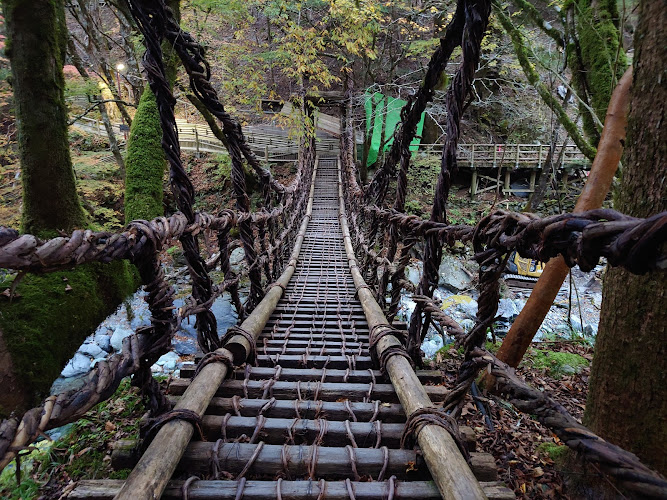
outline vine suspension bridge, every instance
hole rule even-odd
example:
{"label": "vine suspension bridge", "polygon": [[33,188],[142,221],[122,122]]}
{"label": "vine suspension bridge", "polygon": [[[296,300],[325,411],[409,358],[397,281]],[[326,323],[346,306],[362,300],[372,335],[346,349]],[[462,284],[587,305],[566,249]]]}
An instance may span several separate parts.
{"label": "vine suspension bridge", "polygon": [[[367,186],[358,185],[349,99],[343,100],[339,154],[317,153],[313,137],[300,142],[295,179],[282,185],[263,167],[246,140],[239,124],[226,112],[210,82],[210,71],[201,46],[180,28],[162,1],[133,0],[127,3],[145,39],[144,66],[158,104],[177,213],[149,221],[133,221],[121,234],[81,230],[48,241],[0,227],[0,267],[21,271],[51,272],[86,263],[128,259],[139,268],[153,321],[123,341],[123,351],[96,365],[82,388],[46,398],[40,406],[0,423],[0,467],[4,467],[45,431],[79,419],[97,403],[111,397],[124,377],[132,375],[152,411],[138,442],[119,442],[112,457],[117,466],[134,468],[127,481],[81,480],[68,494],[69,498],[360,499],[513,498],[513,492],[498,482],[493,457],[475,452],[475,433],[457,425],[463,399],[481,369],[496,376],[495,392],[507,397],[519,410],[533,413],[563,441],[629,489],[643,496],[667,497],[667,480],[641,463],[636,456],[597,437],[547,395],[529,386],[483,347],[498,307],[500,275],[510,251],[544,261],[561,254],[569,265],[591,270],[601,257],[636,274],[664,271],[667,213],[640,220],[607,209],[543,218],[497,210],[473,226],[448,226],[444,215],[451,171],[455,172],[458,122],[477,62],[490,8],[489,2],[461,0],[441,45],[429,64],[426,81],[404,111],[391,149]],[[193,211],[194,190],[182,164],[174,110],[175,100],[166,79],[161,49],[162,42],[171,44],[189,74],[192,91],[221,123],[230,157],[236,208],[215,215]],[[409,149],[416,121],[433,91],[433,76],[460,44],[463,60],[448,92],[448,132],[430,220],[404,214]],[[479,310],[476,325],[467,334],[431,299],[442,249],[459,241],[472,243],[479,266]],[[149,369],[168,350],[182,320],[194,314],[202,356],[189,378],[173,381],[165,395]],[[466,350],[454,387],[444,387],[439,373],[420,369],[419,347],[430,324],[436,323]],[[192,283],[192,296],[180,311],[173,307],[174,290],[165,277],[159,254],[177,239],[182,244]],[[213,283],[200,252],[199,235],[206,230],[217,236],[224,282]],[[242,321],[220,337],[210,304],[224,292],[229,293]],[[242,163],[247,162],[262,182],[262,208],[251,213]],[[248,265],[243,275],[232,272],[229,261],[230,233],[237,228]],[[405,280],[405,269],[418,243],[423,243],[424,273],[416,288]],[[395,321],[399,296],[407,288],[418,305],[408,326]],[[242,304],[238,284],[246,275],[250,283],[248,299]],[[384,201],[393,182],[397,188],[393,208],[386,208]],[[305,104],[301,112],[307,120],[311,113]]]}

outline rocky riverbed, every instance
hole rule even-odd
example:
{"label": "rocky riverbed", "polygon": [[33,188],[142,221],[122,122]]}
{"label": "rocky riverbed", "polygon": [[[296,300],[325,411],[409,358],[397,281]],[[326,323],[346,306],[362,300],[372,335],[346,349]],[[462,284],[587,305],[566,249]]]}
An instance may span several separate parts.
{"label": "rocky riverbed", "polygon": [[[572,278],[565,281],[556,300],[537,335],[536,340],[545,340],[581,338],[593,343],[597,331],[601,298],[601,274],[604,267],[600,266],[590,273],[583,273],[577,269],[572,270]],[[150,325],[150,315],[144,293],[139,291],[101,324],[94,333],[88,337],[65,367],[51,389],[54,394],[82,385],[87,374],[97,362],[121,350],[123,339],[135,332],[137,328]],[[442,309],[460,324],[466,331],[473,327],[477,310],[476,263],[460,256],[445,254],[440,267],[439,287],[434,295],[442,304]],[[194,316],[184,321],[172,341],[172,351],[162,356],[152,367],[153,372],[178,376],[183,363],[192,362],[197,348],[197,335],[194,325]],[[530,291],[503,286],[497,320],[494,326],[496,337],[502,337],[526,303]],[[213,303],[212,310],[218,322],[219,335],[223,335],[239,319],[227,293]],[[426,356],[431,357],[452,339],[443,337],[433,329],[429,333],[422,347]],[[399,319],[408,321],[415,306],[408,293],[403,295],[400,305]],[[417,284],[421,271],[421,262],[415,260],[407,270],[408,279]],[[186,296],[189,289],[186,277],[176,278],[175,288],[178,296]],[[242,249],[236,249],[230,259],[236,270],[243,264]],[[184,306],[184,298],[177,298],[174,303],[175,307]]]}
{"label": "rocky riverbed", "polygon": [[[598,329],[600,307],[602,298],[602,288],[601,277],[605,266],[600,265],[590,272],[585,273],[576,268],[572,270],[570,278],[565,280],[551,308],[535,338],[536,341],[580,339],[593,343]],[[434,293],[435,298],[442,302],[441,308],[467,331],[473,327],[477,311],[477,301],[479,294],[476,288],[476,263],[464,257],[444,254],[439,271],[439,286]],[[494,331],[497,338],[503,338],[513,321],[525,305],[530,293],[528,289],[509,286],[503,281],[501,285],[501,296]],[[453,342],[452,338],[444,338],[432,328],[422,346],[425,356],[431,357],[446,344]],[[399,318],[408,321],[415,306],[409,295],[403,295],[400,305]],[[421,273],[421,262],[415,260],[407,270],[408,279],[416,284]]]}

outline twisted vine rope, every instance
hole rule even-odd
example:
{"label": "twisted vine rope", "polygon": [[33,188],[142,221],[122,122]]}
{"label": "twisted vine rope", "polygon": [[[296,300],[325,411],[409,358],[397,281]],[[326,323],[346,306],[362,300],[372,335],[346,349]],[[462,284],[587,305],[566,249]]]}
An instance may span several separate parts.
{"label": "twisted vine rope", "polygon": [[[112,395],[124,377],[134,375],[133,384],[140,386],[154,415],[170,410],[167,401],[150,373],[150,366],[163,354],[169,351],[172,337],[184,318],[196,314],[199,344],[204,351],[220,352],[215,319],[210,310],[213,301],[228,289],[241,318],[245,311],[238,294],[238,283],[244,274],[250,274],[256,292],[247,307],[252,308],[262,293],[261,269],[269,282],[280,273],[294,241],[298,227],[295,221],[304,216],[314,161],[314,139],[303,142],[296,176],[289,186],[284,186],[273,179],[252,155],[237,123],[226,114],[219,117],[236,138],[231,147],[240,149],[263,183],[266,209],[253,214],[243,206],[236,212],[224,209],[218,216],[193,212],[194,189],[182,165],[173,109],[175,101],[165,78],[160,45],[163,39],[187,40],[194,43],[190,36],[174,28],[173,17],[163,2],[133,1],[128,4],[144,36],[147,49],[144,60],[147,76],[158,103],[163,133],[162,144],[170,165],[170,181],[180,212],[168,217],[160,217],[150,221],[133,221],[123,232],[113,233],[76,230],[71,235],[45,240],[0,226],[0,267],[23,271],[49,272],[91,262],[109,262],[125,258],[137,265],[146,290],[151,315],[151,326],[140,329],[123,341],[122,351],[97,364],[87,377],[83,388],[48,397],[41,405],[19,416],[12,416],[0,423],[0,470],[46,430],[77,420],[91,408]],[[176,315],[173,309],[173,288],[166,282],[158,254],[175,239],[182,243],[193,285],[193,293]],[[217,231],[221,268],[225,277],[222,284],[213,285],[199,251],[198,236],[205,230]],[[246,248],[247,270],[237,275],[231,271],[229,263],[229,230],[239,226]],[[210,87],[208,72],[205,80],[194,78],[200,88]],[[258,253],[254,246],[255,227],[262,238]],[[209,68],[201,50],[194,62]],[[244,187],[239,185],[236,198],[248,198]],[[271,191],[275,193],[280,204],[271,209]],[[239,155],[230,151],[236,162],[237,175],[240,164]],[[218,102],[222,114],[224,110],[214,94],[207,104]]]}
{"label": "twisted vine rope", "polygon": [[[453,417],[459,414],[463,399],[480,369],[487,365],[495,376],[502,376],[500,391],[514,395],[513,403],[531,413],[538,407],[544,411],[538,418],[552,427],[565,443],[595,460],[632,490],[651,496],[666,496],[665,480],[641,464],[635,456],[603,441],[579,424],[569,427],[575,421],[566,412],[539,392],[517,383],[501,364],[482,349],[487,329],[495,319],[499,298],[499,279],[509,253],[516,249],[522,256],[544,261],[561,254],[569,266],[579,265],[583,271],[592,270],[603,256],[610,265],[623,267],[636,274],[667,270],[667,211],[645,219],[632,218],[611,210],[595,210],[580,214],[564,214],[541,219],[531,214],[519,214],[498,210],[481,220],[476,226],[450,225],[446,223],[446,206],[452,175],[457,171],[456,150],[464,100],[468,94],[479,57],[479,48],[488,20],[490,5],[487,0],[458,0],[456,13],[447,31],[459,29],[463,21],[462,31],[454,43],[462,46],[462,62],[447,92],[447,135],[430,219],[426,221],[403,213],[407,173],[404,138],[409,136],[409,128],[404,122],[395,131],[394,146],[366,189],[359,186],[357,168],[351,152],[353,130],[347,113],[341,144],[343,164],[344,196],[354,246],[361,267],[380,304],[386,305],[385,295],[391,282],[391,299],[387,308],[387,318],[393,318],[397,311],[402,290],[407,287],[416,292],[408,339],[408,351],[417,363],[421,362],[420,347],[431,322],[435,320],[465,348],[465,357],[458,374],[456,384],[444,404],[443,410]],[[480,269],[479,280],[480,299],[477,320],[471,331],[466,335],[458,324],[443,313],[430,297],[437,284],[438,270],[444,245],[452,246],[457,241],[472,243]],[[416,289],[404,279],[405,269],[419,241],[425,242],[422,258],[424,269],[420,282]],[[382,207],[390,179],[395,174],[397,186],[393,209]],[[403,122],[414,108],[415,99],[409,99],[402,112]],[[428,76],[417,97],[422,98],[428,94]],[[384,231],[384,248],[378,252],[378,234]],[[400,159],[402,167],[396,175],[395,167]]]}

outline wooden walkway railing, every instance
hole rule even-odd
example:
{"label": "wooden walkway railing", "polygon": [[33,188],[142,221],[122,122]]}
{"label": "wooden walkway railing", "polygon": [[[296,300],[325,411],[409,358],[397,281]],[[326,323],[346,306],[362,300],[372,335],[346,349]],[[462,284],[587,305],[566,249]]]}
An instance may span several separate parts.
{"label": "wooden walkway railing", "polygon": [[[533,192],[538,174],[548,157],[550,146],[541,144],[473,144],[461,143],[458,150],[459,168],[471,170],[470,192],[472,196],[491,190],[497,190],[505,195]],[[298,156],[299,143],[287,135],[262,127],[249,126],[244,128],[246,139],[254,153],[268,162],[280,163],[285,162],[295,162]],[[226,148],[212,133],[206,124],[189,123],[184,120],[177,120],[181,149],[189,152],[227,154]],[[576,170],[588,170],[590,163],[575,145],[557,146],[553,155],[554,161],[560,159],[556,169],[559,173],[563,190],[566,186],[569,174]],[[339,154],[339,139],[333,136],[326,136],[317,138],[317,152],[334,156]],[[100,121],[84,116],[78,125],[92,133],[106,136],[106,131]],[[528,188],[511,188],[511,175],[519,171],[529,172]],[[421,144],[418,152],[429,154],[441,154],[443,144]],[[116,123],[112,128],[120,138],[124,133]],[[487,181],[486,187],[480,188],[481,180]],[[498,174],[491,175],[492,169],[499,169]]]}
{"label": "wooden walkway railing", "polygon": [[[525,193],[530,193],[534,191],[538,172],[542,170],[544,163],[549,159],[550,146],[542,144],[471,144],[463,143],[458,146],[457,158],[459,169],[471,169],[470,195],[474,196],[487,191],[496,190],[506,195]],[[569,175],[573,171],[590,169],[590,162],[579,150],[575,145],[556,146],[552,156],[553,164],[560,178],[562,189],[566,188]],[[529,173],[528,188],[511,188],[511,175],[521,171]],[[423,153],[440,155],[442,151],[442,144],[422,144],[418,150]],[[487,187],[479,188],[481,180],[487,180]],[[497,168],[497,172],[492,171]]]}

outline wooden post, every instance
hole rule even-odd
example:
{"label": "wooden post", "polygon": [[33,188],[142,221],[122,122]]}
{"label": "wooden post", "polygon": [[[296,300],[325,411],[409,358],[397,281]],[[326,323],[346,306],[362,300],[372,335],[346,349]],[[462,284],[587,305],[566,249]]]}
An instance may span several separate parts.
{"label": "wooden post", "polygon": [[538,168],[541,169],[542,167],[542,154],[543,148],[542,144],[539,145],[538,160]]}
{"label": "wooden post", "polygon": [[478,175],[477,170],[473,168],[472,173],[471,183],[470,190],[471,200],[472,198],[473,200],[476,195],[477,191]]}
{"label": "wooden post", "polygon": [[[460,453],[454,440],[447,430],[436,425],[426,424],[418,435],[418,442],[430,472],[443,498],[454,500],[459,499],[487,499],[486,495],[466,462]],[[339,158],[338,167],[339,205],[339,218],[350,271],[370,329],[389,322],[365,282],[359,270],[355,255],[347,222],[342,183],[341,166]],[[434,406],[408,360],[401,356],[391,356],[386,363],[386,370],[407,416],[420,409]],[[378,355],[392,346],[401,346],[399,340],[394,335],[388,335],[381,338],[377,346]]]}
{"label": "wooden post", "polygon": [[515,164],[515,168],[519,169],[520,155],[520,144],[516,144],[516,153]]}
{"label": "wooden post", "polygon": [[507,167],[505,172],[504,179],[504,192],[505,196],[511,195],[510,191],[511,187],[510,186],[510,182],[511,168]]}
{"label": "wooden post", "polygon": [[497,166],[497,152],[498,146],[495,144],[492,145],[493,149],[493,168],[496,168]]}
{"label": "wooden post", "polygon": [[194,129],[195,139],[196,157],[199,158],[200,158],[200,148],[198,131],[196,127]]}
{"label": "wooden post", "polygon": [[531,172],[530,177],[530,181],[529,188],[531,193],[535,191],[536,175],[537,172],[534,168]]}

